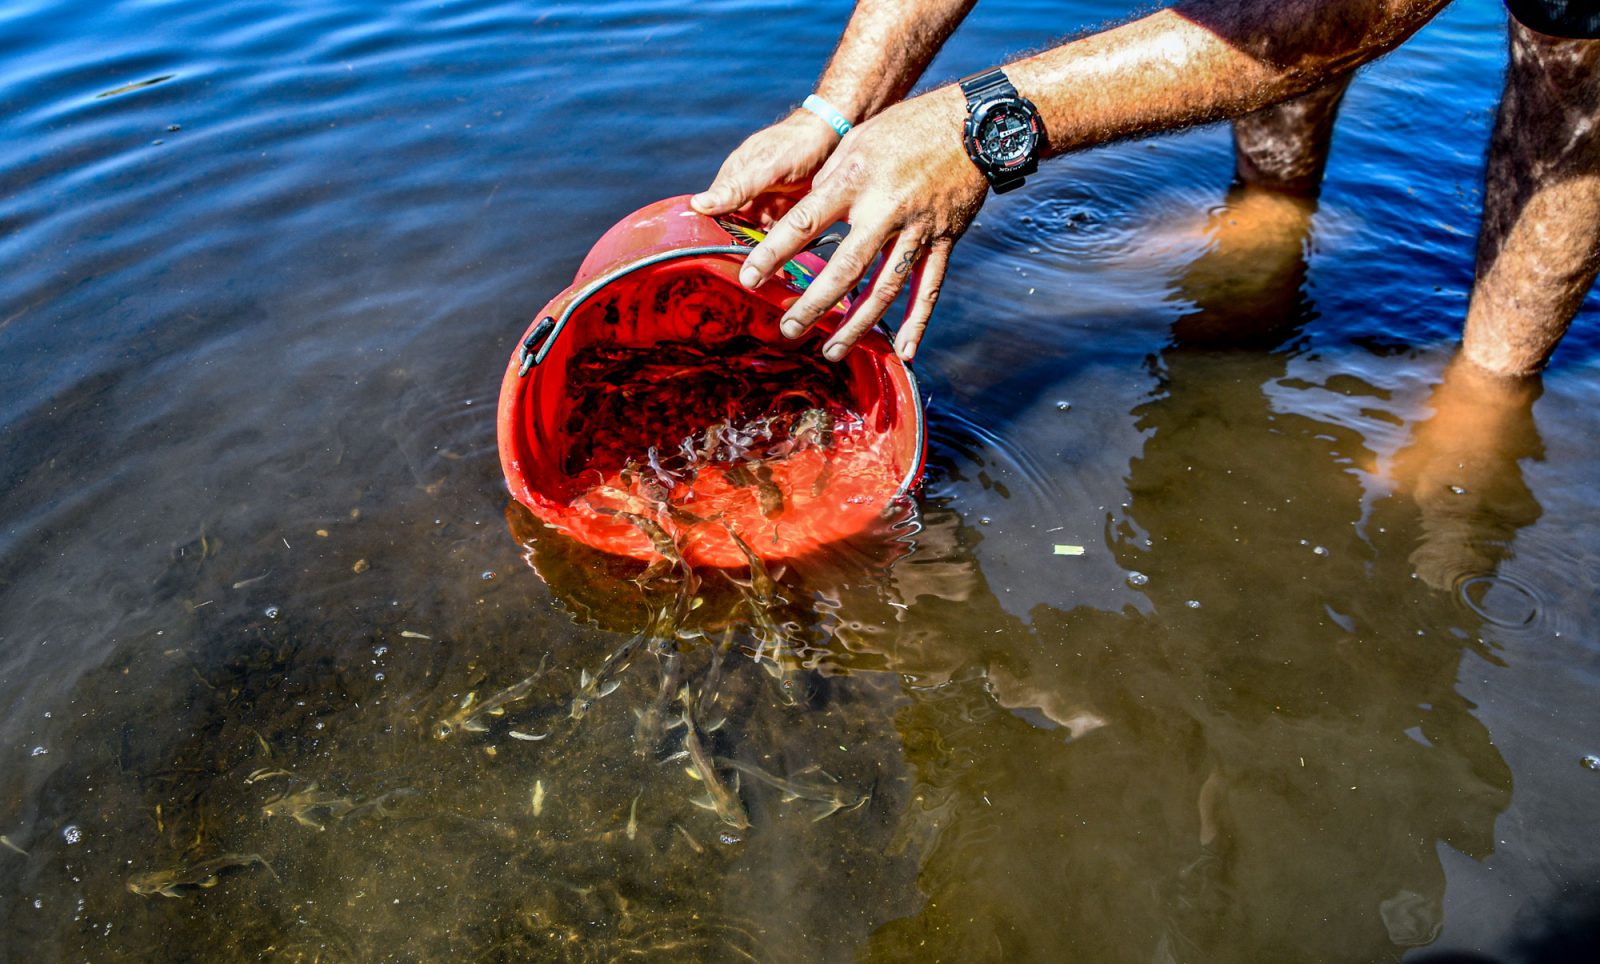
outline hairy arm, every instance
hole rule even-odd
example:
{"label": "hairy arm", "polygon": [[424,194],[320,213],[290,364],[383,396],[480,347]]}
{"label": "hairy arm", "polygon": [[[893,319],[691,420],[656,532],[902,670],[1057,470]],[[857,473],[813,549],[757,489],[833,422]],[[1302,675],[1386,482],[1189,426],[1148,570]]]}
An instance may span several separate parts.
{"label": "hairy arm", "polygon": [[818,82],[817,93],[858,124],[905,97],[945,42],[971,10],[978,0],[860,0],[836,49]]}
{"label": "hairy arm", "polygon": [[[977,0],[860,0],[817,86],[815,92],[857,125],[903,99]],[[703,214],[716,215],[744,209],[761,221],[774,220],[791,206],[796,196],[809,188],[813,177],[840,141],[838,136],[822,118],[798,109],[779,122],[751,136],[727,158],[710,188],[692,198],[692,205]]]}
{"label": "hairy arm", "polygon": [[[1449,0],[1187,0],[1136,21],[1024,58],[1005,68],[1016,87],[1040,109],[1047,137],[1041,153],[1047,157],[1123,138],[1240,116],[1305,92],[1394,48],[1445,6]],[[895,344],[902,357],[912,357],[938,296],[950,250],[986,198],[988,184],[966,156],[960,141],[966,99],[954,84],[892,106],[850,132],[815,177],[810,192],[798,201],[751,254],[740,278],[753,287],[838,219],[849,220],[853,230],[825,269],[785,316],[783,331],[797,338],[864,276],[878,253],[885,256],[866,293],[823,351],[836,360],[879,319],[908,283],[912,296]]]}

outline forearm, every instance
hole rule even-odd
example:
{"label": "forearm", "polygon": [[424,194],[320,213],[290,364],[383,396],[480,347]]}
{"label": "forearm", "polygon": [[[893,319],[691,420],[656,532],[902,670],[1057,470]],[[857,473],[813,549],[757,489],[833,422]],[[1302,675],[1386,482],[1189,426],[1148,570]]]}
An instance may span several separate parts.
{"label": "forearm", "polygon": [[1403,42],[1449,2],[1441,0],[1190,0],[1120,27],[1057,47],[1005,67],[1016,87],[1040,109],[1048,139],[1043,152],[1048,156],[1121,138],[1236,117],[1298,95],[1374,59]]}
{"label": "forearm", "polygon": [[818,83],[817,93],[836,107],[853,122],[858,124],[906,96],[941,47],[975,4],[977,0],[860,0],[836,49]]}

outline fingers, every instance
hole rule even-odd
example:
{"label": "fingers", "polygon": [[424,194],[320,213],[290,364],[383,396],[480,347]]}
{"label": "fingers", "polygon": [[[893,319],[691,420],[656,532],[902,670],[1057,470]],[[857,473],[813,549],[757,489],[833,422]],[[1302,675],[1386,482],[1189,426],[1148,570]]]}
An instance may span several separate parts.
{"label": "fingers", "polygon": [[[770,230],[765,239],[752,250],[740,272],[739,280],[746,288],[754,288],[765,282],[779,266],[788,261],[849,209],[843,197],[819,187],[794,205]],[[872,256],[869,252],[853,278],[838,291],[840,295],[862,275]]]}
{"label": "fingers", "polygon": [[883,243],[862,230],[848,235],[824,268],[784,315],[779,327],[786,338],[799,338],[850,291],[866,272]]}
{"label": "fingers", "polygon": [[953,241],[941,241],[934,244],[925,258],[917,265],[911,285],[911,294],[905,317],[895,337],[895,351],[905,363],[913,360],[940,293],[953,245]]}
{"label": "fingers", "polygon": [[908,233],[899,236],[883,261],[878,267],[865,293],[852,307],[845,320],[823,348],[823,355],[831,361],[841,360],[857,340],[879,322],[916,271],[924,253],[921,239]]}
{"label": "fingers", "polygon": [[694,195],[690,201],[691,208],[704,215],[712,216],[730,213],[737,210],[750,200],[755,192],[747,185],[762,178],[751,176],[751,165],[746,162],[741,153],[737,151],[724,162],[712,184],[704,192]]}

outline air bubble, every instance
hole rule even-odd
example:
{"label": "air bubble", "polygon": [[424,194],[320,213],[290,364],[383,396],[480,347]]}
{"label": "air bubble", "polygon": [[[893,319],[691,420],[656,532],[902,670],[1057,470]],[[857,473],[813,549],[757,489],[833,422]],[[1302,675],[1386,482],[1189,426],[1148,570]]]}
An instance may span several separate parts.
{"label": "air bubble", "polygon": [[281,608],[275,605],[266,607],[264,611],[264,616],[270,620],[278,620],[281,614]]}
{"label": "air bubble", "polygon": [[1069,400],[1058,400],[1055,404],[1056,410],[1065,412],[1070,410],[1072,406]]}
{"label": "air bubble", "polygon": [[1141,572],[1135,571],[1129,571],[1127,575],[1127,581],[1134,586],[1143,586],[1149,583],[1149,577]]}
{"label": "air bubble", "polygon": [[1584,767],[1592,771],[1600,771],[1600,755],[1590,754],[1583,757],[1582,763]]}
{"label": "air bubble", "polygon": [[77,825],[69,825],[63,829],[62,834],[66,843],[70,845],[75,845],[81,842],[83,838],[83,832]]}

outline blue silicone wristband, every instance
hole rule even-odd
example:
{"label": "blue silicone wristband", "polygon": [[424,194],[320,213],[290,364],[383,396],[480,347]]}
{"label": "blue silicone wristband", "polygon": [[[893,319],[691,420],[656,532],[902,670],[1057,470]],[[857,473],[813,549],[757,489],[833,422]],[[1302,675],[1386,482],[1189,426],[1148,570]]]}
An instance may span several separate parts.
{"label": "blue silicone wristband", "polygon": [[821,118],[842,137],[850,131],[853,125],[831,104],[816,94],[811,94],[802,102],[802,107]]}

